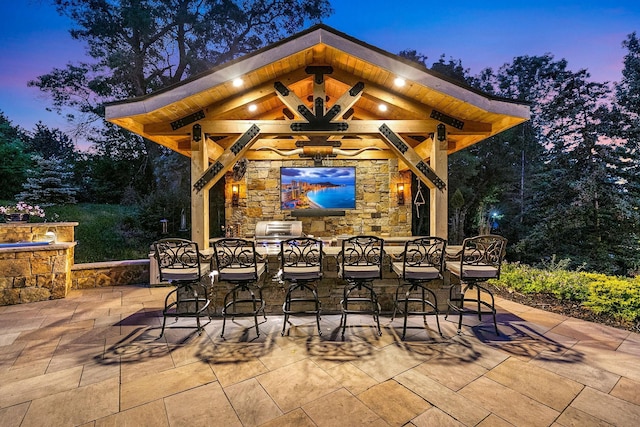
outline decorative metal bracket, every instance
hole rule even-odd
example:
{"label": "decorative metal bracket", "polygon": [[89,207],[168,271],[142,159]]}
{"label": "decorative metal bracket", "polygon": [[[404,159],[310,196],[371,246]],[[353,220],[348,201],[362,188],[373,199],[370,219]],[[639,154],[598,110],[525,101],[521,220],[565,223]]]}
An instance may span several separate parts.
{"label": "decorative metal bracket", "polygon": [[453,127],[457,129],[462,130],[464,126],[464,122],[460,120],[435,110],[432,110],[430,117],[441,122],[445,124]]}
{"label": "decorative metal bracket", "polygon": [[422,161],[420,161],[416,166],[418,170],[420,170],[439,190],[443,190],[446,188],[446,184],[438,177],[436,173],[432,168]]}
{"label": "decorative metal bracket", "polygon": [[205,118],[204,110],[200,110],[190,115],[177,120],[170,123],[172,130],[176,130],[182,127],[195,122],[204,118]]}
{"label": "decorative metal bracket", "polygon": [[314,80],[316,84],[322,84],[324,81],[324,74],[333,74],[333,68],[330,66],[309,66],[304,69],[307,74],[314,74]]}
{"label": "decorative metal bracket", "polygon": [[[336,103],[324,114],[324,104],[325,100],[320,97],[316,97],[314,104],[315,114],[303,104],[298,105],[297,110],[307,121],[306,123],[302,122],[291,123],[290,127],[292,131],[298,132],[311,131],[321,131],[340,132],[346,131],[349,127],[348,122],[344,121],[333,122],[333,120],[341,114],[342,108],[340,104]],[[353,98],[359,97],[364,88],[364,82],[357,82],[341,99],[346,98]],[[281,84],[276,88],[281,94],[288,93],[288,89]]]}

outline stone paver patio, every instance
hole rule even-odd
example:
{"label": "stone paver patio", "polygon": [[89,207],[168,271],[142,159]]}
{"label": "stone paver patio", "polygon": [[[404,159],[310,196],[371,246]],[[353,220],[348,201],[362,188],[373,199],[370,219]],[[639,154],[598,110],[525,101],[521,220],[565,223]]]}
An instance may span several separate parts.
{"label": "stone paver patio", "polygon": [[[400,340],[402,320],[382,316],[383,335],[377,338],[371,317],[353,318],[343,341],[338,331],[339,315],[327,314],[322,317],[323,336],[318,336],[313,317],[293,317],[289,336],[280,336],[282,316],[270,315],[260,327],[262,333],[257,339],[249,317],[228,324],[225,339],[219,338],[222,320],[215,317],[200,337],[191,329],[173,328],[160,340],[161,307],[168,288],[112,287],[71,292],[66,299],[0,307],[0,426],[10,426],[298,426],[599,426],[603,425],[636,426],[640,417],[640,335],[546,312],[499,299],[499,337],[494,335],[491,320],[481,324],[471,316],[465,317],[462,335],[456,335],[456,317],[441,320],[443,339],[433,329],[423,330],[421,317],[412,318],[405,342]],[[192,325],[193,319],[181,319],[169,326]],[[434,318],[428,318],[429,327],[435,327]]]}

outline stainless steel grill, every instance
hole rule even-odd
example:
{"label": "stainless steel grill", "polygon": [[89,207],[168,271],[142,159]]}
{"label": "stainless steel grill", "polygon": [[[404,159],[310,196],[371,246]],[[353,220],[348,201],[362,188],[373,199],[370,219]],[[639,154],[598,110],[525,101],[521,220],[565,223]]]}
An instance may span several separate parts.
{"label": "stainless steel grill", "polygon": [[283,240],[296,237],[300,237],[304,235],[302,231],[302,221],[261,221],[256,224],[255,233],[255,240],[257,245],[278,245]]}

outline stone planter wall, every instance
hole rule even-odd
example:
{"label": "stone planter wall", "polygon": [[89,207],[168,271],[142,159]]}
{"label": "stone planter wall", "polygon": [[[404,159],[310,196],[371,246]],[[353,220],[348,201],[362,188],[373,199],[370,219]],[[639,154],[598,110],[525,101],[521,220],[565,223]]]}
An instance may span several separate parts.
{"label": "stone planter wall", "polygon": [[[78,223],[25,223],[21,224],[8,223],[0,225],[0,243],[10,244],[16,244],[16,247],[0,247],[0,305],[6,305],[53,299],[64,298],[71,287],[71,269],[74,258],[74,228]],[[49,244],[45,242],[38,244],[49,230],[56,234],[56,243]],[[34,246],[18,246],[20,241],[36,245]]]}
{"label": "stone planter wall", "polygon": [[61,243],[44,246],[4,249],[0,250],[0,305],[7,305],[53,299],[64,298],[71,287],[71,267],[73,263],[73,249],[76,243]]}

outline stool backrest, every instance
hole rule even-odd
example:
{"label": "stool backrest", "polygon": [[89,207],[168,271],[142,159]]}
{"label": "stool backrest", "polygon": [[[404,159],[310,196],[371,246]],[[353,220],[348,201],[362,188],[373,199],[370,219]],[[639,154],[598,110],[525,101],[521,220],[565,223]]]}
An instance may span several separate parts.
{"label": "stool backrest", "polygon": [[235,238],[226,238],[214,241],[213,246],[216,265],[219,275],[219,280],[240,281],[244,281],[257,280],[259,276],[259,269],[254,241],[250,240]]}
{"label": "stool backrest", "polygon": [[501,264],[506,253],[506,249],[507,239],[501,236],[495,235],[480,235],[474,237],[468,238],[463,241],[463,246],[461,254],[460,265],[461,278],[466,279],[480,279],[499,278],[500,274]]}
{"label": "stool backrest", "polygon": [[176,238],[168,238],[159,240],[153,243],[155,257],[158,264],[159,272],[161,281],[189,281],[198,280],[201,276],[201,257],[197,243],[189,240]]}
{"label": "stool backrest", "polygon": [[309,279],[320,278],[322,274],[323,241],[311,238],[302,237],[298,238],[292,238],[285,240],[280,243],[280,267],[284,280],[295,279]]}
{"label": "stool backrest", "polygon": [[370,279],[382,277],[382,264],[384,253],[384,240],[375,236],[362,235],[349,238],[342,241],[342,249],[339,255],[340,271],[342,277],[346,279],[353,278],[357,279],[366,278]]}
{"label": "stool backrest", "polygon": [[439,237],[429,236],[415,239],[406,242],[403,254],[402,271],[402,279],[424,280],[441,277],[444,265],[446,241]]}

